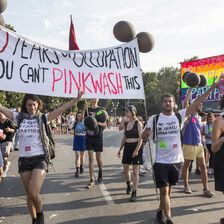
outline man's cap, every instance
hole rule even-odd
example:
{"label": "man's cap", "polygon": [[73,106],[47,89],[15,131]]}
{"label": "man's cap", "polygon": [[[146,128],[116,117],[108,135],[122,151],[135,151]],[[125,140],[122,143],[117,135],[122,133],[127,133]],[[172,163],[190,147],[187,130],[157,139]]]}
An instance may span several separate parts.
{"label": "man's cap", "polygon": [[129,105],[123,108],[125,110],[129,110],[135,112],[136,115],[137,113],[136,107],[132,105]]}

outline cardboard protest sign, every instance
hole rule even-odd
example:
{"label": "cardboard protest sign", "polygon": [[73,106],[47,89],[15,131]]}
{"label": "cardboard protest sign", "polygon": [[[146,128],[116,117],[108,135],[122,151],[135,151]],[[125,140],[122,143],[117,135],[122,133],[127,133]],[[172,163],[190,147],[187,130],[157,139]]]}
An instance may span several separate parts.
{"label": "cardboard protest sign", "polygon": [[66,51],[46,46],[30,40],[9,30],[4,27],[0,26],[0,90],[3,90],[43,95],[65,97],[76,97],[80,84],[85,92],[84,98],[102,98],[106,99],[110,98],[117,99],[144,99],[144,90],[142,78],[142,73],[140,69],[139,53],[137,39],[121,45],[104,49],[77,51]]}

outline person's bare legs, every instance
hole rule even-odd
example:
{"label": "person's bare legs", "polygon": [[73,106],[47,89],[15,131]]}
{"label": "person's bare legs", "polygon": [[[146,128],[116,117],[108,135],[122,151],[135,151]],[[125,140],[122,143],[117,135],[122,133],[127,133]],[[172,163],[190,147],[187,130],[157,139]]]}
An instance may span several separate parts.
{"label": "person's bare legs", "polygon": [[164,210],[165,215],[167,219],[167,220],[171,220],[171,216],[170,203],[170,197],[172,189],[172,186],[167,186],[165,187],[161,187],[160,190],[160,201],[159,210]]}
{"label": "person's bare legs", "polygon": [[28,209],[30,213],[32,218],[36,218],[36,213],[38,213],[42,212],[42,200],[39,194],[43,183],[46,176],[46,172],[43,170],[39,169],[35,169],[32,171],[28,172],[24,172],[20,174],[22,180],[27,196],[27,203]]}
{"label": "person's bare legs", "polygon": [[141,166],[137,165],[133,165],[133,190],[136,190],[138,186],[139,180],[139,167]]}
{"label": "person's bare legs", "polygon": [[184,183],[184,186],[188,186],[188,182],[189,172],[189,168],[191,164],[191,160],[184,160],[184,162],[182,170],[182,175]]}
{"label": "person's bare legs", "polygon": [[94,180],[94,155],[93,150],[88,150],[89,163],[89,167],[90,179],[93,180]]}

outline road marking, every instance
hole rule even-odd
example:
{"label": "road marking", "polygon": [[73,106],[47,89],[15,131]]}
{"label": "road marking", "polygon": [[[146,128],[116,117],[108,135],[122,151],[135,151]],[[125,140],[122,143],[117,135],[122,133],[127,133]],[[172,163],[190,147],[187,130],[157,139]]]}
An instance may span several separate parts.
{"label": "road marking", "polygon": [[[108,205],[114,205],[115,204],[109,193],[106,188],[103,182],[101,183],[99,183],[100,188],[105,198],[105,200],[106,200]],[[95,175],[96,177],[96,174]]]}

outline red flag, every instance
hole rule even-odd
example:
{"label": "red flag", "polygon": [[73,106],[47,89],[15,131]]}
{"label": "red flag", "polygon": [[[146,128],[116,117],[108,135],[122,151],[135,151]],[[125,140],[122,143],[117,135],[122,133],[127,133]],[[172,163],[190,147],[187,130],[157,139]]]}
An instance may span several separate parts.
{"label": "red flag", "polygon": [[79,50],[79,48],[77,44],[76,39],[74,27],[72,20],[72,15],[71,18],[70,30],[69,37],[69,50]]}

